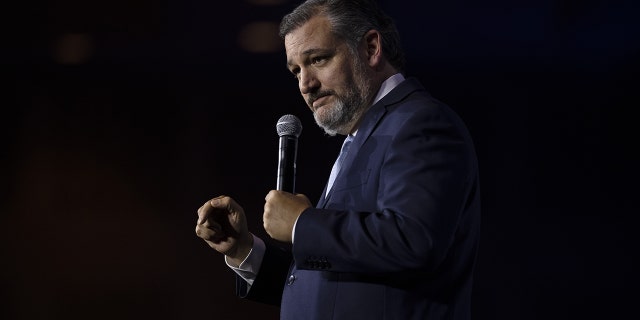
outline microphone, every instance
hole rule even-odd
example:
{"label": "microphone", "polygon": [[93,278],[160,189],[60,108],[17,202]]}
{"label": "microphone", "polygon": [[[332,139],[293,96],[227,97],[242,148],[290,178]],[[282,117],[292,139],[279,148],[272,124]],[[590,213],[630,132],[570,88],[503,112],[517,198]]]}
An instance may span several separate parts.
{"label": "microphone", "polygon": [[295,183],[296,161],[298,138],[301,135],[302,127],[300,120],[295,116],[290,114],[286,114],[279,119],[276,125],[277,132],[279,136],[279,156],[277,178],[277,190],[280,190],[292,193],[295,193]]}

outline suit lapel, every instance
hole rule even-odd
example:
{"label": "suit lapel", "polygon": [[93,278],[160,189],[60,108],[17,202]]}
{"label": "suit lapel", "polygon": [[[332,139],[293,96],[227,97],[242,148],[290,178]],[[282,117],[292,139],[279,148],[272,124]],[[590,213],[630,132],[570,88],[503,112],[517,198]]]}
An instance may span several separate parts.
{"label": "suit lapel", "polygon": [[[414,79],[408,78],[391,91],[384,97],[370,108],[365,114],[360,126],[342,166],[341,172],[345,172],[349,170],[356,155],[361,147],[371,135],[374,129],[387,111],[387,107],[397,103],[413,92],[420,89],[424,90],[420,84]],[[340,174],[334,183],[334,187],[326,195],[327,186],[326,184],[316,208],[325,208],[332,194],[336,184],[340,179]]]}

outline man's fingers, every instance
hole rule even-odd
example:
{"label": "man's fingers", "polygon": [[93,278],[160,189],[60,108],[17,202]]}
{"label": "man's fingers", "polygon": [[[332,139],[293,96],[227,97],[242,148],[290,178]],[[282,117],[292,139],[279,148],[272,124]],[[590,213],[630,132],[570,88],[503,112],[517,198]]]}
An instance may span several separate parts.
{"label": "man's fingers", "polygon": [[216,242],[223,238],[224,238],[224,234],[220,228],[219,224],[214,224],[218,227],[207,227],[204,225],[197,225],[196,228],[196,234],[201,238],[209,241]]}
{"label": "man's fingers", "polygon": [[221,225],[216,221],[212,218],[211,213],[214,209],[211,205],[209,200],[198,209],[198,214],[197,227],[200,227],[214,231],[221,231],[222,229]]}
{"label": "man's fingers", "polygon": [[198,218],[197,223],[198,225],[203,223],[206,218],[205,208],[207,205],[207,203],[204,203],[197,211]]}
{"label": "man's fingers", "polygon": [[209,200],[208,203],[211,207],[216,208],[226,209],[229,205],[230,199],[228,196],[222,195]]}
{"label": "man's fingers", "polygon": [[202,238],[202,239],[206,240],[213,235],[214,231],[207,228],[201,225],[197,225],[195,231],[198,237]]}
{"label": "man's fingers", "polygon": [[222,230],[222,226],[217,222],[211,219],[207,219],[201,225],[204,227],[214,231],[218,231],[218,232]]}
{"label": "man's fingers", "polygon": [[198,216],[197,224],[202,224],[206,222],[209,215],[212,209],[227,209],[229,201],[227,196],[222,195],[214,198],[206,202],[197,210]]}

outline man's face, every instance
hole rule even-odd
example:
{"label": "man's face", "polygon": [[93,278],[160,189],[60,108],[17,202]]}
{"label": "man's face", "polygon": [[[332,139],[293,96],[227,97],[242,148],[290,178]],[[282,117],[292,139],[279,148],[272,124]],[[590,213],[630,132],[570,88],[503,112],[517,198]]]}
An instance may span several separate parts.
{"label": "man's face", "polygon": [[342,134],[349,134],[355,122],[371,101],[372,96],[368,74],[370,71],[358,56],[352,53],[346,43],[331,33],[328,20],[323,16],[316,16],[300,27],[285,36],[285,46],[287,58],[287,67],[295,76],[298,81],[300,92],[311,110],[318,125],[324,129],[329,135]]}

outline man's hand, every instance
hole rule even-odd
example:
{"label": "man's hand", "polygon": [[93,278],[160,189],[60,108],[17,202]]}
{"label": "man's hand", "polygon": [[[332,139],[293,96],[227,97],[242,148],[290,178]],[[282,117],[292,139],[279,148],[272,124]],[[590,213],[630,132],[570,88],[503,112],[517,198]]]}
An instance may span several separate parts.
{"label": "man's hand", "polygon": [[284,242],[292,243],[292,233],[295,222],[302,212],[306,209],[312,206],[308,198],[302,194],[295,195],[287,192],[275,190],[271,190],[265,198],[266,201],[264,206],[263,223],[266,232],[274,239]]}
{"label": "man's hand", "polygon": [[248,255],[253,245],[253,236],[249,233],[243,208],[238,205],[232,198],[225,196],[220,196],[208,201],[201,206],[198,210],[198,218],[196,228],[196,234],[206,242],[210,247],[227,256],[227,262],[234,266],[238,266]]}

